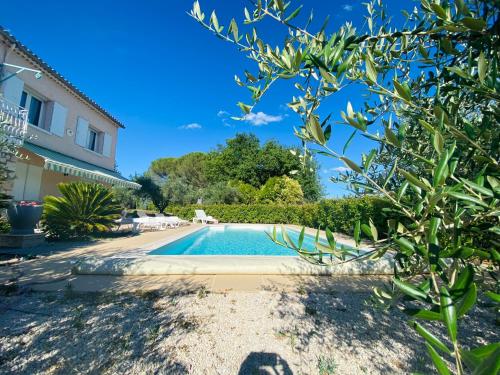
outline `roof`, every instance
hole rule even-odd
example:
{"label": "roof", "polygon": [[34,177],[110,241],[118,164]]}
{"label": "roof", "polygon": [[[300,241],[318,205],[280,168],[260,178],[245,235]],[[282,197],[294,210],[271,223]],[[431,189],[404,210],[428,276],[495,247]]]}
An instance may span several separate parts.
{"label": "roof", "polygon": [[44,168],[48,170],[52,170],[60,173],[64,173],[75,176],[119,186],[138,189],[140,185],[127,179],[116,171],[107,169],[63,154],[34,144],[29,142],[24,142],[23,148],[41,157],[45,160]]}
{"label": "roof", "polygon": [[55,78],[63,85],[75,93],[84,101],[119,127],[124,128],[126,127],[113,116],[64,77],[27,47],[18,40],[6,29],[0,25],[0,34],[11,43],[16,45],[18,51],[22,52],[24,54],[42,69],[44,70]]}

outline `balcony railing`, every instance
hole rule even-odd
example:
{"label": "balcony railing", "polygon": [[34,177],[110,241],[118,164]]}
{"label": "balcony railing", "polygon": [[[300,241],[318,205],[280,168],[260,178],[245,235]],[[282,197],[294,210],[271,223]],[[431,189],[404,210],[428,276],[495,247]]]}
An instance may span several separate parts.
{"label": "balcony railing", "polygon": [[6,99],[0,94],[0,130],[3,134],[2,135],[7,137],[11,142],[21,145],[26,137],[27,129],[27,110],[23,109],[18,105],[11,102]]}

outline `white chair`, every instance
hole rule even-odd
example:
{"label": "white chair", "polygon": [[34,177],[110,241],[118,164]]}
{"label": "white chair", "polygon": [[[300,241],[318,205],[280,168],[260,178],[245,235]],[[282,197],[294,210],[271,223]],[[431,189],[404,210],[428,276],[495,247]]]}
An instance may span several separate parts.
{"label": "white chair", "polygon": [[177,216],[167,216],[165,218],[167,222],[167,223],[171,224],[175,227],[177,227],[185,225],[189,225],[189,221],[185,220],[182,219]]}
{"label": "white chair", "polygon": [[171,228],[176,228],[180,226],[180,219],[177,217],[170,216],[166,216],[162,213],[156,213],[155,216],[156,219],[161,222],[165,229],[170,227]]}
{"label": "white chair", "polygon": [[206,215],[205,211],[200,209],[201,210],[195,210],[195,215],[196,215],[193,219],[193,223],[200,222],[203,224],[213,223],[214,224],[218,224],[218,220],[212,217],[213,216]]}
{"label": "white chair", "polygon": [[133,218],[133,230],[137,232],[138,231],[144,229],[164,230],[167,227],[165,222],[159,217],[151,217],[142,211],[137,211],[138,218]]}

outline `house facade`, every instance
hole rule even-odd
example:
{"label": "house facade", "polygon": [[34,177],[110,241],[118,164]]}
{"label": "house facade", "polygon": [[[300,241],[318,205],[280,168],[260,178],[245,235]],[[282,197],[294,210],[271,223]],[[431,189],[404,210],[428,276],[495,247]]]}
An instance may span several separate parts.
{"label": "house facade", "polygon": [[[22,112],[26,119],[24,139],[15,162],[15,177],[12,188],[11,194],[15,200],[34,200],[41,201],[45,195],[58,195],[57,183],[81,180],[98,182],[111,186],[138,188],[138,184],[129,181],[116,171],[116,148],[119,130],[125,128],[121,123],[42,60],[5,30],[0,28],[0,76],[3,80],[0,86],[0,98],[7,107],[14,108]],[[37,70],[42,74],[33,74]],[[34,71],[23,70],[24,67]]]}

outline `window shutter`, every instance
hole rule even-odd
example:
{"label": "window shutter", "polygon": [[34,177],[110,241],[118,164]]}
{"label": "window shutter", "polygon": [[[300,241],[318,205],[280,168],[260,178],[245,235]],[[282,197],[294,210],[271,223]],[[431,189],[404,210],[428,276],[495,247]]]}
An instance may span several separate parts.
{"label": "window shutter", "polygon": [[83,147],[87,147],[87,142],[89,123],[87,120],[81,117],[78,117],[77,120],[76,134],[75,139],[75,143]]}
{"label": "window shutter", "polygon": [[110,134],[108,133],[104,133],[103,146],[103,155],[110,157],[111,155],[111,148],[112,138]]}
{"label": "window shutter", "polygon": [[67,108],[56,102],[48,102],[46,108],[47,117],[48,121],[48,125],[47,128],[54,134],[60,137],[64,137],[65,128],[67,115]]}
{"label": "window shutter", "polygon": [[[13,76],[3,82],[3,94],[6,99],[14,104],[18,106],[20,105],[22,92],[24,87],[24,83],[21,79],[16,76]],[[4,71],[3,76],[4,78],[12,74],[8,71]]]}

